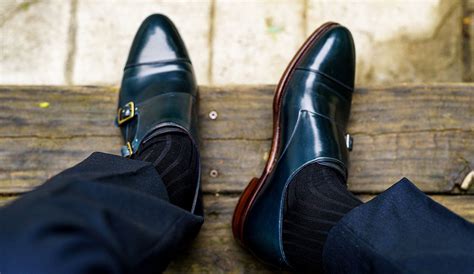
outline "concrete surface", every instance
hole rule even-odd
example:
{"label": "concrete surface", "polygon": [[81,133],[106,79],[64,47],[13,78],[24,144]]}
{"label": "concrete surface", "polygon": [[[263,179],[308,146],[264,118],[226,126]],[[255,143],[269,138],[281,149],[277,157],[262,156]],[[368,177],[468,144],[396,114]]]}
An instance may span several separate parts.
{"label": "concrete surface", "polygon": [[122,71],[135,33],[142,21],[149,15],[153,13],[161,13],[170,17],[178,28],[189,51],[198,79],[202,82],[207,82],[207,75],[209,68],[209,25],[210,0],[184,4],[177,1],[143,1],[129,0],[113,1],[81,0],[77,3],[77,17],[76,21],[77,29],[75,52],[75,60],[72,75],[72,84],[103,84],[118,83],[122,75]]}
{"label": "concrete surface", "polygon": [[357,84],[378,84],[408,82],[445,82],[472,81],[473,35],[473,0],[396,0],[388,1],[366,0],[269,0],[247,1],[217,0],[183,1],[143,0],[0,0],[0,84],[66,84],[85,85],[108,84],[119,85],[124,62],[136,30],[142,20],[151,13],[164,13],[174,21],[186,42],[194,64],[199,84],[273,84],[277,82],[290,59],[307,35],[325,21],[336,21],[345,25],[353,32],[357,53]]}
{"label": "concrete surface", "polygon": [[450,0],[446,1],[438,0],[407,1],[403,0],[381,1],[374,0],[368,1],[316,0],[311,0],[308,10],[308,31],[324,22],[330,20],[338,22],[348,27],[353,34],[355,40],[357,55],[357,83],[420,82],[455,82],[462,81],[462,53],[461,24],[462,18],[461,1]]}
{"label": "concrete surface", "polygon": [[304,7],[302,1],[243,1],[217,0],[215,8],[214,33],[212,49],[213,53],[212,66],[212,83],[219,84],[239,84],[276,83],[285,69],[286,66],[305,39],[304,28],[305,21],[302,16]]}
{"label": "concrete surface", "polygon": [[65,84],[65,72],[68,49],[68,29],[71,3],[67,1],[20,1],[0,0],[0,84]]}

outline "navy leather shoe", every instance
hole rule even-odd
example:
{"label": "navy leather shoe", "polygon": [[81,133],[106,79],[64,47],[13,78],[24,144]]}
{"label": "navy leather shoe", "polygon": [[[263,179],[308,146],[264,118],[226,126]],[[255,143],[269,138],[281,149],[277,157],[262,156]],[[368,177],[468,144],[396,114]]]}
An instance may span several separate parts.
{"label": "navy leather shoe", "polygon": [[335,23],[326,23],[314,32],[302,46],[288,66],[277,87],[274,99],[274,128],[272,145],[268,161],[261,177],[252,179],[240,198],[234,213],[232,226],[234,237],[255,255],[265,262],[280,268],[291,268],[283,249],[282,229],[283,213],[286,200],[286,192],[289,184],[298,171],[309,164],[316,163],[334,168],[345,178],[347,178],[348,161],[348,151],[351,146],[351,139],[346,133],[354,85],[355,69],[355,50],[351,34],[347,29]]}
{"label": "navy leather shoe", "polygon": [[[197,86],[192,65],[184,44],[176,28],[169,18],[163,15],[156,14],[147,17],[140,27],[134,39],[124,71],[119,97],[118,110],[116,122],[120,128],[126,144],[121,150],[123,157],[129,157],[136,153],[141,143],[152,133],[159,129],[163,129],[167,132],[181,132],[187,134],[198,148],[196,99],[197,93]],[[200,195],[200,163],[198,163],[199,175],[197,179],[193,204],[191,212],[201,215],[203,210]]]}

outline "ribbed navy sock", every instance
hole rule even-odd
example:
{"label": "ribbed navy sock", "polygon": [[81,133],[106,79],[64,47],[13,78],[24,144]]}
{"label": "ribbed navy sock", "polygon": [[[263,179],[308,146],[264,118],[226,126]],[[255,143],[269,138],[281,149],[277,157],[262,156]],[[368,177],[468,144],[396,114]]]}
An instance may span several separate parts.
{"label": "ribbed navy sock", "polygon": [[341,175],[332,168],[315,163],[307,166],[300,171],[289,184],[286,205],[284,215],[283,231],[282,235],[285,254],[290,264],[299,272],[305,272],[320,273],[323,271],[322,266],[322,254],[324,245],[330,229],[347,213],[352,209],[363,203],[348,191],[344,180]]}
{"label": "ribbed navy sock", "polygon": [[151,162],[156,169],[167,189],[170,202],[186,210],[191,210],[196,187],[196,176],[198,176],[198,154],[192,141],[186,134],[178,132],[168,132],[164,129],[159,132],[155,132],[152,137],[147,138],[140,146],[139,150],[134,154],[132,158],[144,161]]}

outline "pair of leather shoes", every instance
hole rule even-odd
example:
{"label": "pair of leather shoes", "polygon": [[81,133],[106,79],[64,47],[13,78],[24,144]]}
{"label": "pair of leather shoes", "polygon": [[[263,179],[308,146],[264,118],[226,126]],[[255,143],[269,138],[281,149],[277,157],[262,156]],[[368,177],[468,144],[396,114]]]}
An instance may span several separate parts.
{"label": "pair of leather shoes", "polygon": [[[282,228],[283,212],[287,188],[294,175],[304,167],[315,162],[336,169],[343,178],[347,178],[348,154],[351,144],[351,138],[346,133],[354,85],[355,67],[355,51],[351,34],[347,29],[335,23],[326,23],[314,32],[301,47],[285,71],[276,89],[273,105],[274,117],[273,139],[268,161],[261,177],[253,179],[244,191],[236,207],[232,222],[234,237],[254,254],[265,262],[281,268],[290,267],[283,250]],[[130,156],[137,151],[141,143],[150,133],[159,128],[166,127],[187,133],[197,147],[197,123],[196,104],[197,88],[192,65],[183,42],[171,21],[163,15],[152,15],[143,22],[134,40],[125,69],[120,93],[117,123],[120,127],[126,143],[122,150],[122,156]],[[201,203],[198,177],[193,209],[194,214]]]}

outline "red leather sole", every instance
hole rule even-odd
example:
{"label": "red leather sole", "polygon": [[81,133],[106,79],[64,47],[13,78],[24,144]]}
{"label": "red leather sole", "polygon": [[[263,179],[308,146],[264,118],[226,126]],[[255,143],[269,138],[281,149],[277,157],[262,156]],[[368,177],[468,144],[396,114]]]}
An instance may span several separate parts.
{"label": "red leather sole", "polygon": [[313,33],[304,43],[297,52],[285,70],[276,88],[273,104],[273,135],[272,144],[267,162],[263,172],[260,178],[253,178],[244,190],[240,197],[233,214],[232,225],[233,234],[235,239],[245,246],[244,231],[245,222],[249,211],[252,206],[255,199],[275,165],[278,150],[280,134],[280,119],[281,99],[284,95],[284,91],[289,79],[294,71],[295,66],[311,45],[317,41],[323,34],[334,27],[338,26],[338,23],[329,22],[324,24],[313,32]]}

